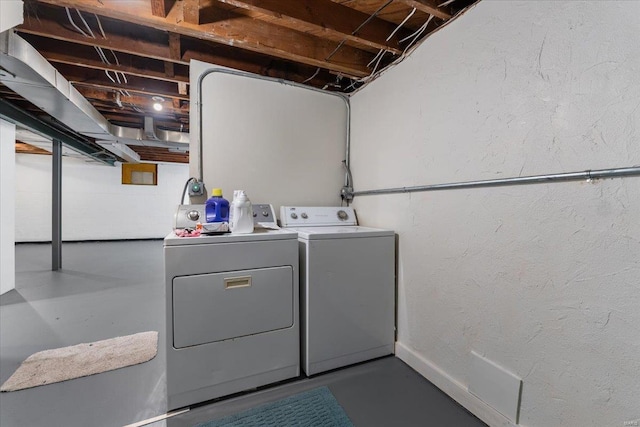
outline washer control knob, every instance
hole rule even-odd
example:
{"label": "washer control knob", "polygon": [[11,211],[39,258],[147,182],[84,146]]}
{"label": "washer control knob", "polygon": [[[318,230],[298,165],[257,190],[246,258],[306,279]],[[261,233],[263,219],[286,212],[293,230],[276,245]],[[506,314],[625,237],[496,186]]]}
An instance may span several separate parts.
{"label": "washer control knob", "polygon": [[307,219],[308,217],[309,216],[305,213],[302,213],[301,216],[303,219]]}
{"label": "washer control knob", "polygon": [[347,213],[343,210],[339,210],[337,213],[338,218],[343,221],[348,219],[349,217]]}
{"label": "washer control knob", "polygon": [[192,221],[197,221],[200,217],[200,213],[196,210],[192,210],[187,213],[187,218]]}
{"label": "washer control knob", "polygon": [[270,214],[266,211],[262,211],[262,215],[265,217],[268,217],[269,215]]}
{"label": "washer control knob", "polygon": [[290,215],[292,219],[297,219],[298,217],[296,213],[291,213],[291,215]]}
{"label": "washer control knob", "polygon": [[257,217],[257,213],[255,212],[253,212],[253,217]]}

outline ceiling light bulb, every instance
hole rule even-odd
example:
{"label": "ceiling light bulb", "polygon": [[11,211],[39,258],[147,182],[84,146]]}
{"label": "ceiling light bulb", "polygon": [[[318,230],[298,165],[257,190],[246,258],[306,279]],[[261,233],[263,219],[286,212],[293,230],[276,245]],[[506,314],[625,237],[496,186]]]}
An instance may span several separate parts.
{"label": "ceiling light bulb", "polygon": [[154,103],[153,106],[154,110],[159,111],[161,111],[163,108],[162,104],[158,102]]}

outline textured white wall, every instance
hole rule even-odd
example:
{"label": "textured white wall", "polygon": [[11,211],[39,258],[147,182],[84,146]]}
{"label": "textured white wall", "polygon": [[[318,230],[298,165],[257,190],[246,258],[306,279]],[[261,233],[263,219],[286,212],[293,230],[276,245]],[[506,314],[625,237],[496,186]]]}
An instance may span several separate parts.
{"label": "textured white wall", "polygon": [[23,23],[23,0],[0,0],[0,32],[3,32],[7,30]]}
{"label": "textured white wall", "polygon": [[15,211],[14,207],[15,203],[15,125],[0,119],[0,294],[3,294],[15,288]]}
{"label": "textured white wall", "polygon": [[[471,350],[475,350],[524,379],[520,423],[529,426],[615,426],[640,418],[640,177],[587,183],[579,182],[382,196],[362,196],[354,201],[363,225],[393,227],[399,235],[399,346],[407,356],[468,402],[474,399],[464,396]],[[464,16],[427,40],[410,58],[352,97],[352,169],[357,190],[640,165],[640,2],[586,1],[482,1]]]}
{"label": "textured white wall", "polygon": [[[162,238],[172,230],[173,216],[179,203],[185,181],[188,177],[188,164],[158,164],[158,186],[121,185],[121,166],[114,167],[91,164],[77,159],[63,157],[62,173],[62,237],[64,241],[151,238]],[[18,154],[16,158],[16,241],[51,241],[51,156]]]}
{"label": "textured white wall", "polygon": [[[202,108],[204,180],[209,191],[215,187],[221,187],[226,198],[231,200],[234,189],[245,189],[252,202],[271,203],[278,213],[280,205],[319,206],[336,205],[340,204],[340,191],[344,182],[344,170],[341,162],[345,157],[347,121],[347,107],[344,99],[333,95],[268,81],[213,72],[203,78],[203,95]],[[197,83],[199,76],[206,70],[219,67],[192,60],[190,68],[192,86],[190,169],[195,177],[199,158],[199,107]]]}

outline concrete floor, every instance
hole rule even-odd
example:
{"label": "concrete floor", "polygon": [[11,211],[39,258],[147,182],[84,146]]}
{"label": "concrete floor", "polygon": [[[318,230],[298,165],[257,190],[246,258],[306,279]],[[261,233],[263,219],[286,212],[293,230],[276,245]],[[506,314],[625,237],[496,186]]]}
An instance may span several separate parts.
{"label": "concrete floor", "polygon": [[[0,382],[6,381],[24,359],[34,352],[156,329],[160,334],[159,347],[164,345],[164,294],[162,241],[133,241],[129,242],[68,243],[63,245],[63,270],[50,272],[50,245],[38,244],[16,245],[16,289],[0,297]],[[299,379],[195,408],[184,414],[150,425],[175,427],[190,426],[234,413],[323,385],[328,387],[356,426],[481,426],[485,425],[397,358],[389,357],[306,379]],[[160,350],[158,356],[147,363],[74,380],[20,391],[0,394],[0,423],[2,427],[25,426],[122,426],[165,413],[165,395],[164,356]]]}

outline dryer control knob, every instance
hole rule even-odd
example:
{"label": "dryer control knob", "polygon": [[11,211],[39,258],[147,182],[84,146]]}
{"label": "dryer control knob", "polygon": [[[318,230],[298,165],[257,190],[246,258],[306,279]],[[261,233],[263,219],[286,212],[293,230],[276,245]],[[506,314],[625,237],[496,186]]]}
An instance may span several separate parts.
{"label": "dryer control knob", "polygon": [[337,213],[338,218],[343,221],[348,219],[349,217],[347,213],[343,210],[339,210]]}
{"label": "dryer control knob", "polygon": [[291,213],[291,215],[290,215],[292,219],[297,219],[297,217],[298,217],[296,213]]}
{"label": "dryer control knob", "polygon": [[307,219],[308,217],[309,216],[305,213],[302,213],[301,216],[303,219]]}
{"label": "dryer control knob", "polygon": [[187,213],[188,220],[197,221],[200,217],[200,215],[198,211],[196,210],[192,210]]}

